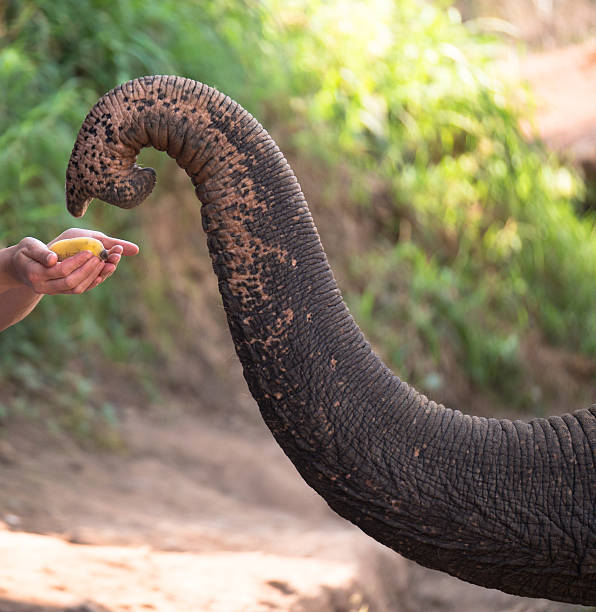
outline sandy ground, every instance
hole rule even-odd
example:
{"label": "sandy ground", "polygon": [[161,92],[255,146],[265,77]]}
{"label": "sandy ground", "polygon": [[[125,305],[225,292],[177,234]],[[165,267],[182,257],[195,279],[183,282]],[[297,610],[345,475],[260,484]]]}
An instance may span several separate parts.
{"label": "sandy ground", "polygon": [[28,424],[13,428],[10,442],[4,437],[0,446],[0,482],[2,486],[0,544],[0,612],[183,611],[228,612],[277,610],[335,612],[458,610],[550,612],[576,609],[562,604],[521,599],[473,586],[414,565],[381,546],[333,514],[303,482],[267,432],[251,425],[244,431],[232,431],[220,423],[212,423],[173,405],[170,412],[129,409],[123,419],[127,448],[118,454],[86,452],[66,438],[52,437]]}

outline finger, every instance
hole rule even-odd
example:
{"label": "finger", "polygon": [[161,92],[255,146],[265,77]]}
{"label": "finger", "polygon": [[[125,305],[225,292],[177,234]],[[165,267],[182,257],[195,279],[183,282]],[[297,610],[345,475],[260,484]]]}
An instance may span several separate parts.
{"label": "finger", "polygon": [[117,255],[120,257],[123,253],[123,247],[120,245],[116,245],[112,247],[107,251],[108,257],[112,255]]}
{"label": "finger", "polygon": [[107,263],[111,263],[116,267],[119,262],[121,258],[121,254],[117,253],[112,253],[114,254],[108,254]]}
{"label": "finger", "polygon": [[20,273],[24,283],[36,292],[40,294],[52,293],[52,289],[47,286],[52,280],[64,278],[75,269],[79,267],[94,256],[88,252],[82,252],[73,257],[73,261],[58,262],[50,267],[46,267],[28,257],[25,253],[21,253],[21,258]]}
{"label": "finger", "polygon": [[113,247],[118,246],[122,248],[122,254],[126,256],[130,256],[135,255],[139,252],[139,247],[135,243],[128,241],[110,237],[102,234],[97,236],[90,234],[92,235],[101,241],[106,249],[111,250]]}
{"label": "finger", "polygon": [[21,241],[22,248],[21,249],[22,253],[31,259],[47,267],[53,266],[57,261],[57,255],[48,249],[44,243],[37,239],[28,237]]}
{"label": "finger", "polygon": [[83,228],[69,228],[63,232],[49,243],[50,245],[59,240],[66,239],[81,237],[91,236],[96,238],[105,237],[105,235],[101,232],[87,229]]}
{"label": "finger", "polygon": [[94,280],[88,288],[87,291],[89,291],[93,289],[102,283],[105,279],[100,276]]}
{"label": "finger", "polygon": [[99,276],[94,280],[87,290],[93,289],[101,283],[112,275],[116,269],[120,256],[119,254],[110,255],[108,261],[104,264],[103,268],[100,272]]}
{"label": "finger", "polygon": [[79,293],[92,283],[96,279],[104,265],[102,261],[92,255],[82,266],[78,267],[68,275],[48,281],[45,285],[46,291],[44,292],[55,294],[64,294]]}
{"label": "finger", "polygon": [[76,286],[70,293],[75,294],[81,294],[89,290],[93,285],[98,278],[102,278],[100,273],[104,266],[102,261],[99,266],[96,265],[93,271]]}
{"label": "finger", "polygon": [[64,278],[68,276],[94,258],[99,261],[99,258],[95,257],[90,251],[82,251],[70,257],[69,257],[63,261],[58,263],[44,272],[48,280]]}
{"label": "finger", "polygon": [[100,276],[102,281],[108,278],[112,275],[116,268],[116,265],[110,264],[111,263],[106,263],[101,271],[99,275]]}
{"label": "finger", "polygon": [[114,272],[117,267],[105,263],[104,268],[96,279],[92,283],[87,290],[91,290],[99,285],[109,278]]}
{"label": "finger", "polygon": [[44,265],[47,267],[51,267],[58,263],[58,255],[52,251],[46,256],[46,261]]}
{"label": "finger", "polygon": [[87,290],[88,291],[96,287],[102,283],[108,278],[112,275],[115,270],[115,266],[104,266],[104,270],[100,274],[91,284]]}

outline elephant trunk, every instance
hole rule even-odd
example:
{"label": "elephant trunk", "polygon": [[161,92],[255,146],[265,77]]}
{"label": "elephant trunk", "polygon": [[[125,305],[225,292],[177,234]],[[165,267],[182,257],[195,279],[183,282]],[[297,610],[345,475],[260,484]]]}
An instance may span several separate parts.
{"label": "elephant trunk", "polygon": [[124,84],[105,95],[89,113],[76,140],[67,173],[67,206],[74,215],[81,216],[94,196],[127,209],[140,203],[154,187],[155,172],[134,165],[139,149],[149,145],[168,152],[190,177],[201,203],[203,225],[233,339],[248,384],[272,433],[306,481],[340,514],[382,543],[428,567],[443,570],[468,581],[522,595],[596,605],[596,408],[556,417],[523,422],[470,417],[433,403],[393,375],[374,354],[343,303],[297,180],[273,140],[251,115],[215,89],[181,77],[146,77]]}

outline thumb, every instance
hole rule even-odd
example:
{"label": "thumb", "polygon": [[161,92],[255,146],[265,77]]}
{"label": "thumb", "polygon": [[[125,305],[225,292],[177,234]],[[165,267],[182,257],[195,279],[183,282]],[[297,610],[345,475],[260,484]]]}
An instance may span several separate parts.
{"label": "thumb", "polygon": [[24,254],[35,261],[47,267],[51,267],[56,263],[58,258],[56,254],[48,249],[44,243],[34,238],[29,237],[24,239],[23,250]]}

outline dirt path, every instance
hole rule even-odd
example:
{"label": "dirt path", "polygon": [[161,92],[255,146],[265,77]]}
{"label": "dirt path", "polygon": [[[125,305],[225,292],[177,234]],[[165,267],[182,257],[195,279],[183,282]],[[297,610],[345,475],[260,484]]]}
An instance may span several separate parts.
{"label": "dirt path", "polygon": [[537,110],[536,127],[540,135],[553,149],[569,154],[580,163],[590,162],[596,166],[596,106],[593,102],[596,98],[596,39],[584,43],[529,56],[520,63],[519,72],[531,85],[537,99]]}
{"label": "dirt path", "polygon": [[198,611],[221,612],[288,610],[299,612],[458,610],[555,612],[574,608],[552,603],[524,600],[468,585],[449,577],[419,568],[380,546],[330,512],[320,498],[306,486],[264,428],[249,423],[245,431],[234,432],[173,406],[167,415],[131,409],[124,416],[126,451],[115,455],[86,452],[65,438],[53,438],[29,425],[13,428],[10,442],[4,437],[0,449],[0,515],[5,521],[0,533],[0,612]]}

